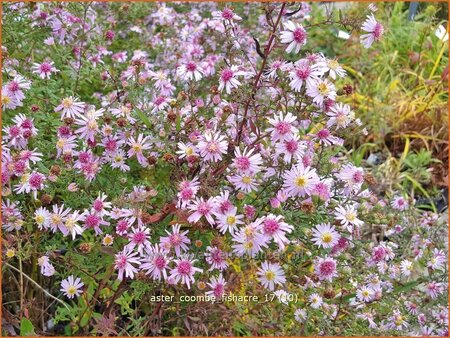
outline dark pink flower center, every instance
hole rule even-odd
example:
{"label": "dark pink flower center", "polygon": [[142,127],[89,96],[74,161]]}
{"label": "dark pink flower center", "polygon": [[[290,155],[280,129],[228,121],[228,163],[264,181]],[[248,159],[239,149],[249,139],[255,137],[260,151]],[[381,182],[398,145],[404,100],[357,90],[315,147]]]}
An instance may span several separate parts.
{"label": "dark pink flower center", "polygon": [[224,213],[228,211],[232,208],[233,205],[232,204],[229,200],[226,200],[221,203],[220,208],[221,212]]}
{"label": "dark pink flower center", "polygon": [[19,90],[20,88],[19,84],[15,81],[11,81],[13,82],[9,83],[8,87],[9,91],[14,92]]}
{"label": "dark pink flower center", "polygon": [[223,262],[222,251],[220,250],[216,250],[211,253],[211,259],[216,263],[221,263]]}
{"label": "dark pink flower center", "polygon": [[159,97],[155,100],[155,105],[159,106],[160,105],[165,102],[165,97],[161,96]]}
{"label": "dark pink flower center", "polygon": [[354,182],[359,183],[363,181],[363,173],[362,175],[361,171],[357,171],[353,174],[353,178]]}
{"label": "dark pink flower center", "polygon": [[305,42],[306,38],[306,32],[303,28],[299,27],[293,31],[294,40],[298,43],[302,44]]}
{"label": "dark pink flower center", "polygon": [[178,246],[182,243],[181,236],[177,233],[170,235],[169,240],[171,245],[174,246]]}
{"label": "dark pink flower center", "polygon": [[177,269],[178,273],[184,275],[190,275],[192,267],[191,263],[188,261],[182,261],[178,264]]}
{"label": "dark pink flower center", "polygon": [[333,274],[335,270],[336,267],[335,262],[331,261],[325,261],[320,264],[320,273],[325,276],[328,276]]}
{"label": "dark pink flower center", "polygon": [[90,159],[90,154],[87,152],[80,152],[79,155],[79,161],[82,163],[87,163]]}
{"label": "dark pink flower center", "polygon": [[94,201],[93,206],[94,210],[98,212],[102,211],[103,207],[103,203],[102,201],[97,199],[97,200]]}
{"label": "dark pink flower center", "polygon": [[162,270],[166,265],[166,261],[163,256],[158,256],[154,261],[154,265],[160,270]]}
{"label": "dark pink flower center", "polygon": [[124,255],[120,255],[116,260],[116,265],[118,268],[119,269],[125,269],[125,268],[127,264],[127,257]]}
{"label": "dark pink flower center", "polygon": [[45,62],[41,64],[40,67],[41,72],[47,73],[51,72],[51,65],[49,63]]}
{"label": "dark pink flower center", "polygon": [[108,151],[112,151],[116,150],[117,146],[117,141],[113,140],[108,140],[105,145],[105,147]]}
{"label": "dark pink flower center", "polygon": [[181,191],[181,198],[184,200],[190,200],[193,196],[193,192],[191,188],[186,188]]}
{"label": "dark pink flower center", "polygon": [[19,136],[21,132],[21,129],[17,126],[14,126],[10,127],[9,131],[10,137],[14,138],[15,137]]}
{"label": "dark pink flower center", "polygon": [[21,127],[25,129],[32,129],[33,127],[33,122],[31,120],[27,119],[26,119],[21,123]]}
{"label": "dark pink flower center", "polygon": [[383,34],[384,30],[384,28],[382,24],[378,23],[376,23],[373,33],[374,38],[377,40],[379,40]]}
{"label": "dark pink flower center", "polygon": [[209,213],[211,209],[209,205],[205,202],[201,202],[198,207],[197,211],[204,216],[208,214]]}
{"label": "dark pink flower center", "polygon": [[97,216],[93,215],[88,215],[86,218],[85,222],[87,227],[90,228],[94,228],[98,226],[100,222],[100,220]]}
{"label": "dark pink flower center", "polygon": [[36,174],[32,174],[29,180],[29,183],[32,188],[39,188],[41,185],[43,180],[42,175],[34,173]]}
{"label": "dark pink flower center", "polygon": [[232,10],[228,8],[225,8],[222,12],[222,16],[224,19],[231,20],[233,18],[234,14]]}
{"label": "dark pink flower center", "polygon": [[191,72],[194,72],[197,68],[196,64],[192,62],[190,62],[186,64],[186,69]]}
{"label": "dark pink flower center", "polygon": [[146,237],[146,234],[143,232],[142,231],[135,233],[133,236],[133,242],[138,243],[136,244],[141,244],[145,241]]}
{"label": "dark pink flower center", "polygon": [[297,141],[293,140],[289,140],[291,141],[286,141],[285,144],[286,150],[290,153],[295,153],[298,149],[298,145]]}
{"label": "dark pink flower center", "polygon": [[250,167],[250,161],[248,157],[242,156],[243,157],[238,157],[236,160],[236,165],[239,170],[248,170]]}
{"label": "dark pink flower center", "polygon": [[221,297],[224,291],[224,286],[221,284],[217,284],[214,289],[214,293],[213,291],[215,297],[217,298]]}
{"label": "dark pink flower center", "polygon": [[234,75],[233,71],[229,69],[226,69],[222,71],[221,75],[221,79],[225,82],[229,81],[233,76]]}
{"label": "dark pink flower center", "polygon": [[318,138],[322,139],[326,139],[327,138],[330,136],[330,133],[328,129],[324,129],[320,130],[317,134]]}
{"label": "dark pink flower center", "polygon": [[14,169],[16,173],[23,173],[25,171],[26,167],[26,163],[23,161],[19,161],[14,164]]}
{"label": "dark pink flower center", "polygon": [[264,221],[264,229],[265,233],[272,235],[278,230],[280,226],[277,220],[268,219]]}
{"label": "dark pink flower center", "polygon": [[128,228],[128,222],[126,220],[122,220],[118,222],[117,227],[117,231],[120,233],[125,232]]}
{"label": "dark pink flower center", "polygon": [[281,123],[280,121],[276,127],[276,129],[278,133],[283,135],[290,132],[291,128],[290,124],[286,122],[282,121]]}

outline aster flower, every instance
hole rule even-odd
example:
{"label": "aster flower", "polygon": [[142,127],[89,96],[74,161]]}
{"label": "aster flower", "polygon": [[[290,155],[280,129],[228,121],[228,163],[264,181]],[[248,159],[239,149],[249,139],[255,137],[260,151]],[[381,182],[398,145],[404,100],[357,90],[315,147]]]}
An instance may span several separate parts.
{"label": "aster flower", "polygon": [[253,154],[254,149],[248,150],[246,147],[242,152],[239,148],[235,148],[235,157],[233,160],[233,167],[240,173],[256,173],[260,171],[260,166],[262,163],[262,158],[260,154]]}
{"label": "aster flower", "polygon": [[317,67],[324,73],[328,73],[330,77],[334,80],[335,80],[337,76],[343,78],[346,76],[346,72],[336,59],[331,59],[324,57],[322,60],[317,63]]}
{"label": "aster flower", "polygon": [[401,196],[395,196],[391,202],[391,206],[395,209],[401,211],[408,209],[409,205],[408,201],[405,198]]}
{"label": "aster flower", "polygon": [[284,183],[283,188],[288,196],[294,197],[297,196],[303,197],[307,195],[310,196],[312,193],[315,185],[320,181],[315,168],[305,167],[301,162],[299,164],[283,174]]}
{"label": "aster flower", "polygon": [[272,126],[266,130],[272,134],[272,141],[284,141],[290,139],[298,133],[298,129],[292,125],[296,122],[296,118],[290,113],[287,113],[285,117],[281,111],[280,114],[273,117],[275,118],[269,118],[268,121]]}
{"label": "aster flower", "polygon": [[231,21],[235,20],[237,21],[242,20],[242,18],[236,14],[235,14],[231,8],[227,7],[226,7],[221,11],[216,11],[212,12],[213,18],[213,19],[218,20],[224,20]]}
{"label": "aster flower", "polygon": [[312,307],[316,309],[320,308],[323,304],[323,300],[321,296],[316,293],[312,293],[308,298],[308,300],[311,306]]}
{"label": "aster flower", "polygon": [[219,85],[218,87],[219,91],[223,91],[225,88],[226,94],[230,94],[232,89],[240,86],[241,82],[237,80],[236,76],[244,76],[248,74],[244,71],[240,71],[238,67],[233,65],[234,66],[228,67],[230,68],[225,68],[221,71],[219,79]]}
{"label": "aster flower", "polygon": [[207,132],[204,136],[202,140],[198,144],[198,148],[202,157],[204,161],[209,161],[216,162],[222,160],[222,154],[225,154],[227,150],[228,144],[224,136],[219,134],[220,133],[215,133]]}
{"label": "aster flower", "polygon": [[125,246],[131,250],[137,247],[137,251],[141,256],[144,251],[144,250],[150,247],[150,240],[149,242],[150,234],[150,229],[138,226],[138,227],[133,228],[131,233],[129,234],[128,235],[129,243]]}
{"label": "aster flower", "polygon": [[335,86],[331,82],[326,79],[315,79],[307,82],[307,87],[306,94],[312,98],[314,103],[319,106],[323,106],[325,100],[328,99],[335,100],[336,96],[336,90]]}
{"label": "aster flower", "polygon": [[259,222],[255,222],[248,225],[240,229],[232,234],[232,239],[235,244],[232,245],[233,251],[239,258],[245,255],[249,255],[251,257],[255,257],[258,253],[262,251],[263,247],[267,247],[266,240],[264,236],[260,231],[260,226]]}
{"label": "aster flower", "polygon": [[263,286],[271,291],[275,290],[275,285],[283,285],[286,281],[285,275],[283,270],[278,263],[271,263],[266,261],[262,263],[261,269],[259,268],[257,273],[258,279]]}
{"label": "aster flower", "polygon": [[128,144],[130,148],[127,153],[128,157],[136,156],[136,157],[138,161],[143,167],[147,167],[148,165],[148,161],[144,155],[143,156],[143,151],[146,150],[150,149],[149,137],[147,136],[144,137],[143,134],[139,134],[137,138],[131,137],[128,140]]}
{"label": "aster flower", "polygon": [[187,235],[189,231],[180,232],[181,225],[175,223],[172,227],[172,233],[166,230],[165,229],[166,233],[170,236],[160,238],[160,246],[165,252],[169,252],[173,248],[177,257],[181,256],[182,251],[188,251],[189,247],[188,246],[191,242]]}
{"label": "aster flower", "polygon": [[364,302],[368,302],[372,301],[374,296],[374,290],[366,286],[363,286],[357,290],[356,295],[357,299],[360,301]]}
{"label": "aster flower", "polygon": [[111,235],[107,234],[103,237],[102,241],[102,245],[107,246],[112,246],[114,242],[114,237]]}
{"label": "aster flower", "polygon": [[58,227],[59,229],[64,228],[64,223],[66,218],[72,209],[68,208],[64,211],[64,205],[63,203],[60,207],[57,205],[53,205],[52,207],[52,211],[53,211],[50,216],[49,223],[50,228],[53,232],[57,232]]}
{"label": "aster flower", "polygon": [[180,159],[192,156],[196,156],[197,154],[197,150],[196,146],[191,143],[188,143],[186,144],[182,142],[179,142],[177,145],[179,150],[176,151],[176,153],[180,155],[179,156]]}
{"label": "aster flower", "polygon": [[223,251],[217,247],[213,247],[209,246],[206,249],[205,255],[205,259],[207,263],[211,265],[209,271],[214,270],[212,269],[217,269],[221,271],[226,269],[228,267],[227,258],[227,254]]}
{"label": "aster flower", "polygon": [[52,73],[60,72],[53,66],[55,62],[49,61],[45,61],[40,64],[38,63],[34,63],[32,69],[33,69],[33,73],[39,74],[39,75],[41,79],[49,79]]}
{"label": "aster flower", "polygon": [[99,132],[99,126],[97,121],[98,117],[102,116],[104,109],[101,109],[94,113],[92,112],[87,115],[79,115],[75,122],[80,127],[74,132],[81,135],[80,137],[84,138],[86,142],[89,141],[94,142],[96,134]]}
{"label": "aster flower", "polygon": [[199,81],[203,76],[203,72],[202,68],[197,65],[194,61],[189,61],[177,67],[177,75],[184,81],[190,81],[194,79],[195,81]]}
{"label": "aster flower", "polygon": [[303,85],[310,81],[314,80],[318,80],[321,73],[316,64],[312,64],[306,59],[300,59],[294,63],[294,67],[290,70],[289,75],[290,80],[291,80],[289,84],[292,89],[297,92],[300,92],[303,87]]}
{"label": "aster flower", "polygon": [[362,168],[354,166],[353,164],[344,164],[341,169],[336,175],[337,178],[343,181],[346,185],[344,191],[347,195],[351,192],[358,192],[361,187],[364,181],[364,172]]}
{"label": "aster flower", "polygon": [[410,261],[408,260],[404,260],[400,263],[400,267],[402,275],[406,277],[411,275],[414,268],[413,267],[413,263]]}
{"label": "aster flower", "polygon": [[195,282],[194,274],[198,272],[203,272],[203,270],[194,266],[194,263],[198,260],[193,259],[189,256],[184,256],[178,259],[175,259],[174,264],[175,262],[176,267],[171,270],[169,279],[170,279],[176,284],[180,282],[187,285],[188,289],[190,289],[190,284]]}
{"label": "aster flower", "polygon": [[444,270],[445,268],[445,264],[447,263],[447,259],[445,254],[443,250],[440,250],[436,248],[433,251],[433,255],[429,261],[427,265],[427,267],[431,268],[433,270]]}
{"label": "aster flower", "polygon": [[305,30],[302,25],[295,23],[291,21],[286,21],[284,25],[285,30],[281,32],[280,37],[281,43],[285,44],[289,44],[285,51],[290,54],[294,49],[295,55],[299,52],[301,47],[306,44],[307,38],[307,34]]}
{"label": "aster flower", "polygon": [[194,199],[197,193],[200,188],[200,183],[198,182],[198,178],[194,178],[192,181],[186,180],[182,181],[178,186],[179,191],[178,191],[177,195],[178,199],[177,207],[183,209],[187,207],[190,202]]}
{"label": "aster flower", "polygon": [[278,246],[280,250],[284,250],[286,244],[290,243],[286,236],[286,233],[291,233],[294,228],[292,225],[287,224],[284,220],[283,216],[277,215],[269,214],[262,219],[260,224],[262,233],[268,241],[269,240],[273,239]]}
{"label": "aster flower", "polygon": [[166,254],[164,250],[162,250],[158,244],[153,246],[149,246],[147,250],[147,255],[144,257],[140,267],[141,270],[145,271],[145,275],[150,275],[152,279],[160,281],[162,279],[167,280],[167,271],[170,261]]}
{"label": "aster flower", "polygon": [[307,314],[305,310],[300,308],[298,308],[294,313],[294,317],[296,321],[300,323],[304,323],[305,322],[307,318]]}
{"label": "aster flower", "polygon": [[336,266],[336,262],[337,261],[332,258],[328,257],[322,258],[320,257],[315,260],[314,265],[314,271],[317,276],[320,280],[332,281],[332,279],[338,275],[337,273]]}
{"label": "aster flower", "polygon": [[126,172],[130,170],[130,167],[124,162],[127,158],[127,156],[124,150],[120,149],[113,154],[109,154],[107,158],[110,163],[112,168],[114,168],[118,169],[123,172]]}
{"label": "aster flower", "polygon": [[23,174],[20,180],[20,184],[15,185],[14,191],[20,194],[24,193],[29,194],[32,190],[33,194],[33,198],[37,199],[37,190],[41,190],[45,187],[44,183],[46,179],[44,175],[34,171],[28,175],[27,173]]}
{"label": "aster flower", "polygon": [[55,108],[55,112],[62,112],[61,115],[61,120],[68,117],[69,118],[74,118],[74,119],[79,115],[83,113],[85,107],[85,103],[78,100],[78,98],[74,98],[73,96],[69,96],[69,97],[64,98],[59,105]]}
{"label": "aster flower", "polygon": [[64,236],[66,236],[71,235],[73,240],[75,240],[75,237],[82,234],[84,230],[78,223],[84,220],[84,215],[82,214],[77,210],[76,210],[72,213],[67,215],[65,219],[64,224],[64,225],[59,227]]}
{"label": "aster flower", "polygon": [[49,277],[55,274],[55,272],[56,272],[54,267],[49,260],[49,257],[44,255],[45,256],[41,256],[38,260],[38,265],[40,266],[40,270],[41,274],[47,277]]}
{"label": "aster flower", "polygon": [[393,329],[400,330],[409,326],[409,325],[405,318],[401,313],[399,310],[393,310],[393,315],[388,318],[388,322],[387,327],[389,329]]}
{"label": "aster flower", "polygon": [[222,297],[225,293],[225,287],[227,283],[223,277],[220,273],[218,277],[211,277],[210,282],[206,284],[212,289],[204,294],[208,296],[213,296],[218,299],[222,298]]}
{"label": "aster flower", "polygon": [[336,220],[339,220],[343,226],[345,226],[350,232],[352,228],[353,230],[353,226],[359,227],[364,224],[364,222],[358,219],[358,214],[355,205],[347,205],[343,206],[341,205],[337,207],[336,207],[334,215],[335,215]]}
{"label": "aster flower", "polygon": [[232,234],[236,229],[237,231],[237,226],[244,223],[242,220],[244,216],[242,215],[236,215],[237,211],[237,207],[234,207],[224,213],[215,213],[215,215],[217,219],[217,227],[222,234],[224,234],[228,231]]}
{"label": "aster flower", "polygon": [[42,207],[40,207],[34,211],[34,219],[37,225],[39,230],[48,229],[49,225],[50,217],[50,212],[46,209]]}
{"label": "aster flower", "polygon": [[354,113],[351,109],[349,105],[340,103],[336,103],[326,114],[329,116],[329,120],[327,122],[327,129],[335,125],[336,129],[345,128],[350,124],[354,117]]}
{"label": "aster flower", "polygon": [[80,278],[76,278],[75,280],[73,275],[69,275],[67,279],[64,279],[61,283],[61,287],[60,291],[64,293],[69,299],[73,299],[74,297],[78,297],[82,294],[82,290],[81,290],[84,285],[84,283],[82,283]]}
{"label": "aster flower", "polygon": [[330,248],[334,246],[338,243],[340,236],[335,230],[335,227],[330,225],[329,223],[322,223],[324,224],[319,224],[312,230],[313,236],[313,240],[314,244],[324,248]]}
{"label": "aster flower", "polygon": [[133,279],[138,270],[136,267],[140,265],[141,263],[137,252],[133,252],[133,250],[125,246],[122,251],[115,255],[114,267],[118,272],[118,280],[122,281],[125,273],[125,277]]}
{"label": "aster flower", "polygon": [[96,235],[100,234],[104,233],[103,232],[100,227],[102,225],[109,225],[110,223],[104,220],[103,217],[94,212],[89,212],[87,211],[83,214],[85,215],[84,220],[84,228],[85,230],[92,229],[94,230]]}
{"label": "aster flower", "polygon": [[204,216],[210,225],[214,225],[215,221],[212,216],[215,208],[215,202],[214,198],[210,198],[206,201],[201,197],[197,198],[188,205],[188,209],[193,212],[188,218],[189,223],[195,223],[199,221]]}
{"label": "aster flower", "polygon": [[379,41],[383,35],[384,31],[384,27],[381,23],[377,22],[373,14],[369,15],[368,15],[361,28],[363,30],[368,33],[367,34],[363,34],[360,38],[361,42],[365,48],[370,48],[372,44],[376,41]]}
{"label": "aster flower", "polygon": [[228,181],[233,184],[237,190],[241,190],[247,193],[258,190],[258,184],[255,178],[255,176],[250,173],[246,174],[238,174],[231,176],[227,176]]}

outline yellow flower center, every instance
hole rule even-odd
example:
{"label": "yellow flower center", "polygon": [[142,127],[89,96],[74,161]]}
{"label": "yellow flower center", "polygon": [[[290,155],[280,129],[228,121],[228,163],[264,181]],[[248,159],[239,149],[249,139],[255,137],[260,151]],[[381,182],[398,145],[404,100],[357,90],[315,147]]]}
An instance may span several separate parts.
{"label": "yellow flower center", "polygon": [[62,138],[58,140],[56,146],[58,147],[56,148],[62,149],[65,145],[66,142],[65,139]]}
{"label": "yellow flower center", "polygon": [[185,150],[185,154],[189,156],[193,154],[193,149],[191,147],[187,147]]}
{"label": "yellow flower center", "polygon": [[269,281],[271,281],[275,279],[275,273],[272,271],[267,271],[265,274],[266,279]]}
{"label": "yellow flower center", "polygon": [[43,224],[45,220],[44,216],[40,215],[37,215],[35,218],[35,220],[38,225],[42,225]]}
{"label": "yellow flower center", "polygon": [[74,227],[75,223],[73,219],[74,218],[68,218],[65,223],[65,227],[69,230],[72,230]]}
{"label": "yellow flower center", "polygon": [[96,121],[94,120],[90,120],[88,124],[88,128],[91,130],[96,130],[98,127],[98,125]]}
{"label": "yellow flower center", "polygon": [[356,218],[356,214],[352,212],[350,212],[346,214],[346,219],[351,222],[353,222]]}
{"label": "yellow flower center", "polygon": [[22,184],[26,184],[29,180],[30,176],[29,174],[24,174],[21,178],[21,182]]}
{"label": "yellow flower center", "polygon": [[118,155],[114,157],[114,159],[116,163],[122,162],[123,158],[122,156]]}
{"label": "yellow flower center", "polygon": [[332,237],[333,238],[331,233],[326,233],[321,236],[322,242],[326,243],[330,243],[332,241]]}
{"label": "yellow flower center", "polygon": [[327,85],[323,82],[319,84],[318,87],[317,86],[319,92],[322,96],[327,94],[329,90]]}
{"label": "yellow flower center", "polygon": [[329,60],[328,63],[328,67],[331,69],[335,70],[337,67],[338,69],[339,63],[335,60]]}
{"label": "yellow flower center", "polygon": [[15,251],[12,249],[8,249],[6,252],[6,256],[7,258],[11,258],[15,256]]}
{"label": "yellow flower center", "polygon": [[64,108],[68,108],[72,107],[73,103],[73,101],[69,96],[68,98],[64,98],[62,102],[62,104]]}
{"label": "yellow flower center", "polygon": [[114,239],[110,236],[106,236],[103,241],[104,244],[107,245],[108,245],[112,244],[113,240]]}
{"label": "yellow flower center", "polygon": [[295,179],[295,184],[296,186],[301,188],[305,186],[307,182],[307,178],[303,176],[300,176]]}
{"label": "yellow flower center", "polygon": [[68,287],[67,291],[68,295],[72,295],[71,296],[76,294],[77,289],[73,286],[69,286],[71,287]]}
{"label": "yellow flower center", "polygon": [[57,214],[53,214],[51,217],[52,223],[55,224],[60,224],[62,220],[62,218]]}
{"label": "yellow flower center", "polygon": [[228,216],[226,220],[227,222],[227,224],[231,225],[235,224],[236,220],[236,217],[232,216]]}
{"label": "yellow flower center", "polygon": [[251,177],[247,176],[243,176],[245,177],[242,177],[242,182],[245,184],[250,184],[252,180]]}
{"label": "yellow flower center", "polygon": [[11,102],[11,98],[7,96],[2,96],[2,104],[6,105],[10,103]]}
{"label": "yellow flower center", "polygon": [[136,143],[134,144],[133,145],[133,150],[136,152],[140,152],[142,149],[141,145]]}
{"label": "yellow flower center", "polygon": [[244,245],[244,247],[247,251],[248,250],[253,248],[253,243],[252,241],[248,241],[250,242],[246,242]]}

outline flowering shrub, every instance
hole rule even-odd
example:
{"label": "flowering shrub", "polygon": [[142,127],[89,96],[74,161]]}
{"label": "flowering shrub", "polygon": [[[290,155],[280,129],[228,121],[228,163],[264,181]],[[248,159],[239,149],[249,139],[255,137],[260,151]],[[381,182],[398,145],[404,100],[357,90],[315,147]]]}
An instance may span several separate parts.
{"label": "flowering shrub", "polygon": [[443,215],[419,210],[404,191],[373,193],[376,180],[367,170],[349,161],[346,140],[350,135],[367,132],[358,117],[357,108],[341,101],[353,91],[346,67],[338,62],[339,55],[326,55],[308,47],[309,32],[331,23],[358,33],[362,48],[375,48],[388,29],[373,4],[360,16],[349,17],[330,12],[326,22],[316,22],[308,4],[255,4],[230,6],[214,4],[131,4],[87,3],[4,4],[2,183],[2,209],[4,265],[4,315],[11,331],[20,320],[21,333],[107,334],[111,335],[270,334],[309,335],[313,334],[448,335],[446,220]]}

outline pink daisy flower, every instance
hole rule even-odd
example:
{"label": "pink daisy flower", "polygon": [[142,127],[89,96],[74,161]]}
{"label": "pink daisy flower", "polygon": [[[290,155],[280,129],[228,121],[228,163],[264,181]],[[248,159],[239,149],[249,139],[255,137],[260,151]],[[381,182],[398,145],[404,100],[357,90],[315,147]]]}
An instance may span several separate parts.
{"label": "pink daisy flower", "polygon": [[61,120],[62,120],[67,117],[72,118],[76,118],[77,116],[78,115],[83,113],[85,107],[85,103],[80,101],[76,98],[75,98],[71,96],[67,97],[62,100],[60,105],[59,105],[55,108],[55,112],[61,112]]}
{"label": "pink daisy flower", "polygon": [[371,16],[368,15],[361,28],[363,30],[369,34],[365,34],[361,35],[360,40],[364,47],[366,48],[370,48],[372,44],[376,41],[379,41],[383,35],[384,31],[384,27],[381,23],[377,22],[373,14],[369,15]]}
{"label": "pink daisy flower", "polygon": [[246,147],[242,153],[239,148],[235,148],[235,157],[233,161],[233,165],[239,173],[247,173],[249,172],[256,173],[260,171],[260,166],[262,163],[262,158],[260,154],[253,154],[254,149],[248,150]]}
{"label": "pink daisy flower", "polygon": [[181,225],[175,223],[172,227],[172,233],[166,230],[165,229],[166,233],[170,236],[160,238],[160,245],[162,249],[166,252],[168,252],[172,249],[174,249],[176,256],[179,257],[182,252],[189,250],[188,244],[192,243],[186,235],[189,231],[180,232]]}
{"label": "pink daisy flower", "polygon": [[270,214],[266,216],[261,220],[261,227],[262,233],[266,238],[267,241],[273,239],[278,246],[280,250],[284,250],[286,244],[290,243],[286,236],[286,233],[291,233],[294,228],[292,225],[287,224],[284,220],[283,216]]}
{"label": "pink daisy flower", "polygon": [[207,263],[211,265],[209,271],[214,270],[212,269],[217,269],[221,271],[226,269],[228,266],[227,259],[228,255],[223,251],[216,247],[207,246],[205,254],[205,259]]}
{"label": "pink daisy flower", "polygon": [[223,91],[225,88],[226,94],[230,94],[232,89],[240,86],[241,82],[237,80],[236,76],[243,76],[248,75],[243,71],[239,71],[238,67],[233,65],[229,68],[226,68],[221,71],[219,79],[219,85],[218,87],[219,91]]}
{"label": "pink daisy flower", "polygon": [[211,277],[210,282],[206,284],[211,288],[211,290],[206,292],[205,295],[212,296],[213,296],[218,299],[222,298],[222,297],[225,293],[225,287],[227,283],[226,282],[221,273],[217,278],[215,277]]}
{"label": "pink daisy flower", "polygon": [[209,161],[216,162],[222,160],[222,154],[225,154],[227,150],[228,144],[224,136],[217,133],[213,133],[207,132],[204,136],[202,140],[198,144],[198,148],[202,157],[204,161]]}
{"label": "pink daisy flower", "polygon": [[271,291],[275,290],[275,285],[283,285],[286,281],[285,274],[282,268],[278,263],[271,263],[267,261],[262,263],[261,269],[260,267],[257,272],[258,278],[257,278],[263,286]]}
{"label": "pink daisy flower", "polygon": [[305,45],[307,40],[307,34],[305,30],[302,25],[295,23],[291,21],[288,21],[284,23],[285,30],[281,32],[280,37],[281,43],[285,44],[289,44],[285,51],[290,54],[294,49],[295,55],[299,52],[301,47]]}
{"label": "pink daisy flower", "polygon": [[40,64],[38,63],[34,63],[32,69],[33,69],[33,73],[39,74],[40,78],[45,79],[49,79],[52,73],[60,72],[53,66],[55,62],[49,61],[50,62],[45,61]]}
{"label": "pink daisy flower", "polygon": [[133,279],[138,270],[136,266],[140,266],[141,262],[138,256],[138,253],[129,248],[125,247],[122,251],[115,255],[114,267],[118,272],[118,278],[121,282],[124,276]]}
{"label": "pink daisy flower", "polygon": [[203,270],[194,266],[194,263],[198,260],[193,259],[189,256],[185,256],[175,260],[176,267],[170,271],[170,278],[176,285],[180,282],[187,285],[188,289],[190,289],[190,284],[195,282],[194,274],[198,272],[203,272]]}
{"label": "pink daisy flower", "polygon": [[134,137],[129,137],[128,142],[128,146],[129,144],[130,148],[127,153],[128,157],[136,156],[136,157],[138,161],[143,167],[147,167],[148,165],[148,161],[144,155],[143,156],[143,151],[151,148],[151,146],[149,142],[149,137],[147,136],[144,137],[143,134],[139,134],[136,140]]}
{"label": "pink daisy flower", "polygon": [[292,138],[298,133],[298,129],[292,125],[296,122],[296,118],[291,113],[287,113],[285,117],[281,111],[280,114],[273,117],[275,118],[269,118],[268,121],[272,127],[268,128],[267,132],[271,132],[273,141],[284,141]]}
{"label": "pink daisy flower", "polygon": [[162,279],[167,280],[167,271],[170,261],[165,252],[161,249],[159,245],[155,245],[148,248],[147,254],[143,259],[140,269],[144,270],[146,275],[150,275],[152,279],[160,281]]}
{"label": "pink daisy flower", "polygon": [[188,218],[189,223],[195,223],[199,221],[204,216],[210,225],[214,225],[215,222],[212,216],[214,210],[216,206],[214,198],[210,198],[206,201],[201,197],[197,198],[188,205],[188,209],[193,212]]}
{"label": "pink daisy flower", "polygon": [[331,282],[333,278],[337,276],[336,263],[336,261],[332,258],[327,257],[323,258],[319,258],[315,261],[314,265],[315,273],[321,281],[322,280],[326,280]]}
{"label": "pink daisy flower", "polygon": [[320,182],[320,180],[317,174],[315,169],[308,167],[304,167],[302,163],[300,163],[294,167],[290,170],[284,173],[283,177],[284,181],[283,188],[288,196],[293,197],[298,196],[303,197],[307,195],[309,196],[311,195],[316,184]]}

